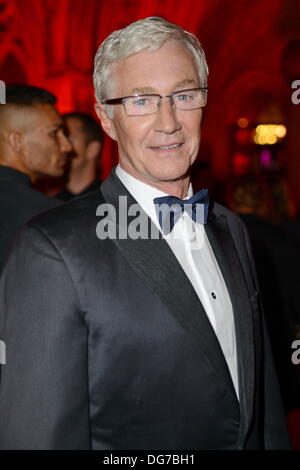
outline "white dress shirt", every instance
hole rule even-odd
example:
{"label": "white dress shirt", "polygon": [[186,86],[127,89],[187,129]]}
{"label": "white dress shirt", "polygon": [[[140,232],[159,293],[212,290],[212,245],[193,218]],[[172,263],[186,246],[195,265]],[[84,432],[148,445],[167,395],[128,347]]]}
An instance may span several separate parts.
{"label": "white dress shirt", "polygon": [[[185,272],[203,306],[218,339],[227,363],[237,396],[239,396],[238,385],[236,342],[234,320],[231,301],[222,274],[208,239],[203,225],[193,221],[187,212],[183,212],[170,234],[163,236]],[[116,169],[116,174],[124,185],[155,225],[160,229],[158,219],[153,200],[157,197],[167,196],[167,194],[138,180],[126,172],[118,165]],[[188,195],[189,199],[194,193],[190,184]]]}

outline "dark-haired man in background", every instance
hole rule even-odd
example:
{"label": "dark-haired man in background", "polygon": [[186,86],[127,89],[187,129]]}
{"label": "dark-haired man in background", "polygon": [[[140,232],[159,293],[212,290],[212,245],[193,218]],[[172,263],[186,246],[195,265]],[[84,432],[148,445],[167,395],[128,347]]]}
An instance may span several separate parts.
{"label": "dark-haired man in background", "polygon": [[35,190],[31,186],[39,177],[44,176],[58,177],[63,174],[66,162],[66,156],[72,147],[63,130],[63,120],[55,108],[56,96],[41,88],[19,84],[6,86],[6,104],[0,106],[0,212],[1,216],[0,229],[0,269],[4,262],[16,232],[18,228],[34,216],[48,209],[58,205],[59,201],[49,197]]}
{"label": "dark-haired man in background", "polygon": [[63,115],[66,126],[68,132],[68,136],[73,146],[72,157],[70,161],[70,166],[68,174],[68,180],[65,189],[56,196],[64,201],[68,201],[76,197],[87,194],[98,189],[100,185],[98,174],[99,170],[99,159],[102,147],[103,137],[99,124],[93,117],[88,114],[81,112],[74,112]]}

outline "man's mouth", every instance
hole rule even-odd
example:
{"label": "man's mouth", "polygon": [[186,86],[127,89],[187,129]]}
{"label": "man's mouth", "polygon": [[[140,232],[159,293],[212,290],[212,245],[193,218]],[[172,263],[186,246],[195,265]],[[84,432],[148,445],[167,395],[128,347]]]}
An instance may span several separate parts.
{"label": "man's mouth", "polygon": [[62,158],[58,161],[58,165],[61,167],[64,167],[65,166],[67,162],[67,158]]}
{"label": "man's mouth", "polygon": [[154,150],[171,150],[180,148],[183,144],[181,143],[178,143],[174,144],[166,145],[154,146],[149,147]]}

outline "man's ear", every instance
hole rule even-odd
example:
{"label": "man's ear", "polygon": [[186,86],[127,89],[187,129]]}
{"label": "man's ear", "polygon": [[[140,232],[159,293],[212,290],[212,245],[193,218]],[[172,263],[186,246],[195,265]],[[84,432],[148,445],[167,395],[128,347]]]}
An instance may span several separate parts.
{"label": "man's ear", "polygon": [[8,141],[14,153],[19,153],[22,151],[23,147],[23,134],[14,130],[12,131],[10,131],[8,135]]}
{"label": "man's ear", "polygon": [[97,159],[101,151],[102,146],[101,142],[95,140],[90,142],[89,143],[86,148],[86,156],[89,161]]}
{"label": "man's ear", "polygon": [[95,111],[101,123],[103,129],[113,140],[117,140],[114,124],[113,119],[110,119],[107,114],[105,107],[105,105],[97,103],[95,105]]}

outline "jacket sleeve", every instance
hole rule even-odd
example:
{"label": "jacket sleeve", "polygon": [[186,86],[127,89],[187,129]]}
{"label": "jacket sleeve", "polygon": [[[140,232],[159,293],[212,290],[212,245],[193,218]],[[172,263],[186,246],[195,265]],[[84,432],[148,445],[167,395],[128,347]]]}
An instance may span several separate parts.
{"label": "jacket sleeve", "polygon": [[91,448],[90,439],[88,389],[88,331],[77,293],[66,265],[53,243],[35,225],[29,225],[22,230],[16,241],[14,248],[2,274],[0,282],[0,339],[4,341],[6,346],[6,364],[2,365],[1,376],[0,415],[0,449],[87,449]]}

